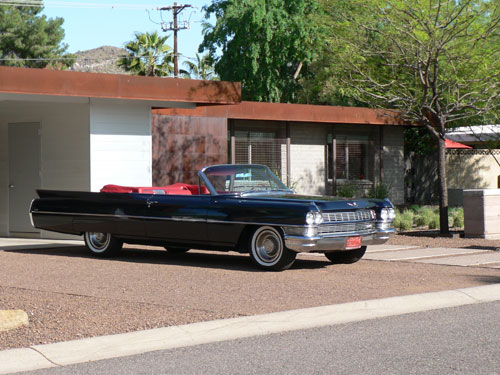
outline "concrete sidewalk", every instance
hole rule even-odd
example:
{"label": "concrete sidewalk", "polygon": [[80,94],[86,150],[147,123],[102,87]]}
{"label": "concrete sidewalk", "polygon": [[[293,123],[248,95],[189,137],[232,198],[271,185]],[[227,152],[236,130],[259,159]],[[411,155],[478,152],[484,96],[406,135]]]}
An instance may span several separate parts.
{"label": "concrete sidewalk", "polygon": [[12,238],[0,237],[0,250],[12,250],[25,249],[48,248],[62,247],[75,246],[84,246],[83,240],[66,240],[44,239],[17,238]]}
{"label": "concrete sidewalk", "polygon": [[37,345],[27,348],[0,351],[0,374],[5,374],[74,364],[133,355],[154,351],[170,349],[282,332],[306,329],[431,310],[496,301],[500,300],[500,284],[493,285],[379,299],[293,310],[228,319],[219,320],[106,336],[42,345]]}

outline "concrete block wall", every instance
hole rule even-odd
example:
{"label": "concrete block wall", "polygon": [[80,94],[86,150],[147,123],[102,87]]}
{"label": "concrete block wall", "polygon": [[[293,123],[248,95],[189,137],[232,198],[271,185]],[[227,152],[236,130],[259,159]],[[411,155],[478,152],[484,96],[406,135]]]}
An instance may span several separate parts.
{"label": "concrete block wall", "polygon": [[388,126],[383,129],[383,183],[390,187],[391,192],[390,197],[394,204],[404,204],[404,183],[405,173],[404,150],[404,128],[395,126]]}
{"label": "concrete block wall", "polygon": [[313,194],[322,195],[326,194],[326,174],[325,149],[327,137],[325,126],[320,124],[302,124],[290,124],[290,134],[291,142],[290,149],[291,179],[291,184],[299,194]]}
{"label": "concrete block wall", "polygon": [[465,237],[472,237],[490,239],[500,239],[500,189],[473,189],[469,190],[464,190],[463,194],[464,204],[464,233]]}

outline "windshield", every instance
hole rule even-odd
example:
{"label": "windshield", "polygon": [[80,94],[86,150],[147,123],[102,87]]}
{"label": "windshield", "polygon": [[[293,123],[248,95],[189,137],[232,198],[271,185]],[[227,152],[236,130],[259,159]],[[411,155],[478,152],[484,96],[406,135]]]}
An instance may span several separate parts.
{"label": "windshield", "polygon": [[261,165],[219,165],[206,168],[200,172],[212,186],[214,191],[218,194],[227,194],[238,193],[242,194],[251,193],[257,193],[277,191],[284,191],[291,192],[291,190],[279,180],[276,176],[267,166]]}

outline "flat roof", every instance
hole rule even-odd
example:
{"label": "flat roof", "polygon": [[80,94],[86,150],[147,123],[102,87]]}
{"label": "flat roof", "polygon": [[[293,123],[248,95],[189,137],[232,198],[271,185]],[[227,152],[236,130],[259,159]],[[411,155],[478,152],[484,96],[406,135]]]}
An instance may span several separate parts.
{"label": "flat roof", "polygon": [[208,81],[174,78],[136,76],[129,75],[109,74],[54,70],[10,67],[0,66],[0,93],[9,94],[44,95],[63,97],[83,97],[154,101],[183,102],[198,104],[232,104],[241,102],[241,84],[237,82]]}
{"label": "flat roof", "polygon": [[256,120],[300,122],[329,123],[360,124],[385,125],[409,125],[398,119],[397,112],[387,110],[352,107],[274,103],[269,103],[242,101],[241,103],[233,105],[213,105],[201,107],[194,109],[171,108],[167,109],[154,109],[152,114],[165,115],[187,116],[204,117],[219,117],[231,119]]}

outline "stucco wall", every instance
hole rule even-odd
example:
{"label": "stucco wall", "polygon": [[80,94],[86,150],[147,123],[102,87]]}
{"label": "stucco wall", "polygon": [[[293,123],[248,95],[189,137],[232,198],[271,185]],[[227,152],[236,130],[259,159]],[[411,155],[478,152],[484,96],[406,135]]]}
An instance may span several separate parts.
{"label": "stucco wall", "polygon": [[494,156],[490,155],[487,150],[465,150],[463,151],[449,151],[447,154],[447,167],[448,187],[456,189],[497,189],[498,176],[500,176],[500,167],[496,161],[500,161],[500,150],[491,150]]}
{"label": "stucco wall", "polygon": [[89,117],[89,103],[67,103],[15,101],[2,101],[0,105],[0,235],[8,236],[8,213],[9,197],[8,186],[9,182],[8,137],[8,123],[35,122],[41,123],[41,187],[47,189],[84,190],[90,190],[89,145],[88,129]]}
{"label": "stucco wall", "polygon": [[7,124],[4,118],[4,109],[3,103],[0,102],[0,173],[0,236],[6,236],[8,231],[8,186],[9,182],[8,157],[8,129]]}

